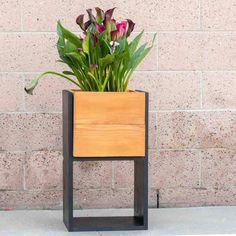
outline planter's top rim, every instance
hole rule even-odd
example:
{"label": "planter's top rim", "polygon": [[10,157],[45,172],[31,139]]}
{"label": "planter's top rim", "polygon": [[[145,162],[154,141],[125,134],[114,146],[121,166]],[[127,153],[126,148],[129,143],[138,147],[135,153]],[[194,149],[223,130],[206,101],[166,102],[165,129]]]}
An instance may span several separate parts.
{"label": "planter's top rim", "polygon": [[84,91],[76,89],[69,89],[71,90],[66,90],[71,92],[74,93],[78,93],[76,92],[85,93],[91,93],[89,94],[94,93],[102,93],[100,94],[105,93],[113,93],[117,94],[126,93],[124,94],[129,93],[145,93],[145,91],[137,90],[129,90],[124,92],[110,91],[98,92],[100,91]]}

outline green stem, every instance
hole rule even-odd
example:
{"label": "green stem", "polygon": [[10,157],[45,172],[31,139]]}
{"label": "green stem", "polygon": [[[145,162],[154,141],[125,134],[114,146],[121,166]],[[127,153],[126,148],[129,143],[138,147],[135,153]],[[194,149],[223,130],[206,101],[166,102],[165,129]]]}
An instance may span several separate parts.
{"label": "green stem", "polygon": [[36,79],[32,80],[30,84],[29,85],[25,87],[25,91],[30,94],[32,94],[32,93],[34,89],[37,85],[39,80],[46,75],[50,74],[60,76],[58,77],[62,77],[73,83],[79,87],[81,86],[77,83],[77,82],[63,74],[61,74],[56,72],[50,71],[46,71],[48,72],[45,72],[42,74]]}
{"label": "green stem", "polygon": [[105,80],[102,87],[102,92],[104,92],[105,88],[106,85],[110,76],[111,70],[111,66],[109,66],[108,72],[106,76]]}
{"label": "green stem", "polygon": [[46,71],[48,72],[45,72],[38,77],[38,80],[44,76],[48,74],[51,74],[56,75],[60,77],[62,77],[73,83],[78,86],[80,86],[77,82],[67,76],[66,75],[51,71]]}

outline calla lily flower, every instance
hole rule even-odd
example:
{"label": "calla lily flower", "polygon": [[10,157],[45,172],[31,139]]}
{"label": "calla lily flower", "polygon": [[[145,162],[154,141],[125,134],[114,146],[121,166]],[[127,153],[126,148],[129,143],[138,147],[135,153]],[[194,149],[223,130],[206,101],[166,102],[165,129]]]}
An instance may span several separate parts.
{"label": "calla lily flower", "polygon": [[113,13],[115,9],[116,8],[111,8],[113,9],[110,9],[105,12],[105,17],[104,22],[105,26],[112,18]]}
{"label": "calla lily flower", "polygon": [[92,23],[89,19],[88,21],[84,23],[84,24],[85,32],[91,24]]}
{"label": "calla lily flower", "polygon": [[104,21],[104,19],[105,15],[103,10],[98,7],[95,8],[97,14],[96,17],[96,22],[100,24]]}
{"label": "calla lily flower", "polygon": [[79,15],[76,20],[76,22],[80,27],[83,31],[86,31],[90,24],[91,24],[91,20],[88,20],[88,21],[84,23],[84,15],[82,14],[83,15]]}
{"label": "calla lily flower", "polygon": [[111,31],[111,38],[113,42],[118,40],[120,38],[119,31],[117,30],[113,30],[115,31]]}
{"label": "calla lily flower", "polygon": [[126,21],[122,21],[119,23],[120,22],[116,23],[116,28],[119,33],[121,37],[125,35],[127,26],[127,21],[125,20]]}
{"label": "calla lily flower", "polygon": [[111,37],[112,41],[117,41],[118,39],[123,37],[124,36],[125,36],[127,28],[127,26],[128,22],[125,20],[126,21],[116,22],[115,27],[116,25],[116,30],[111,31]]}
{"label": "calla lily flower", "polygon": [[105,26],[101,24],[97,24],[96,27],[96,31],[100,33],[104,32],[105,30]]}
{"label": "calla lily flower", "polygon": [[86,10],[89,16],[89,20],[93,23],[97,22],[96,21],[96,19],[92,13],[92,9],[88,9]]}
{"label": "calla lily flower", "polygon": [[129,37],[131,33],[134,29],[135,24],[132,20],[128,19],[127,20],[128,24],[128,28],[127,31],[126,36]]}
{"label": "calla lily flower", "polygon": [[84,14],[80,15],[79,15],[76,20],[76,22],[80,27],[82,30],[86,30],[84,28]]}

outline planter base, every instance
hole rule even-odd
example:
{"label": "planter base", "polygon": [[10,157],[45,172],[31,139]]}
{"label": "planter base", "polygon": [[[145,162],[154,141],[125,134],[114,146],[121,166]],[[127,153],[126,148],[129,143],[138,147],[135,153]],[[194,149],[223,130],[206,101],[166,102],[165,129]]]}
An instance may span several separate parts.
{"label": "planter base", "polygon": [[[144,230],[148,229],[148,108],[147,104],[148,102],[147,93],[146,96],[145,126],[145,156],[105,157],[74,157],[73,154],[73,94],[68,91],[63,91],[63,168],[63,221],[69,231],[104,231],[127,230]],[[73,161],[110,161],[112,160],[117,161],[131,160],[134,161],[134,216],[106,217],[73,217]]]}
{"label": "planter base", "polygon": [[147,226],[144,226],[143,221],[144,220],[137,217],[132,216],[126,217],[122,216],[124,217],[79,217],[73,218],[73,224],[71,232],[72,231],[108,231],[129,230],[143,230],[147,229]]}

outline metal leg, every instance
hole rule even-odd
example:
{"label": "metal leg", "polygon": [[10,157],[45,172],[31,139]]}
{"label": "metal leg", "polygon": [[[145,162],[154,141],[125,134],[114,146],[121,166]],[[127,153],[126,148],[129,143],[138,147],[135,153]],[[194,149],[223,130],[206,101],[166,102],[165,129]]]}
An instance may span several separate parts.
{"label": "metal leg", "polygon": [[73,155],[72,157],[73,144],[72,139],[73,139],[72,135],[73,127],[73,97],[71,93],[67,91],[63,91],[63,158],[63,212],[63,220],[68,230],[68,231],[72,231],[73,227]]}
{"label": "metal leg", "polygon": [[70,230],[71,232],[73,225],[72,227],[73,221],[73,161],[64,159],[63,162],[63,220],[69,232]]}
{"label": "metal leg", "polygon": [[148,170],[147,166],[148,164],[147,159],[143,160],[135,160],[134,163],[134,215],[142,220],[143,224],[147,229],[148,225]]}
{"label": "metal leg", "polygon": [[149,124],[148,126],[149,120],[148,116],[149,108],[149,97],[148,93],[145,93],[145,158],[143,159],[138,160],[134,160],[134,216],[140,218],[143,222],[144,228],[148,230],[148,130]]}

